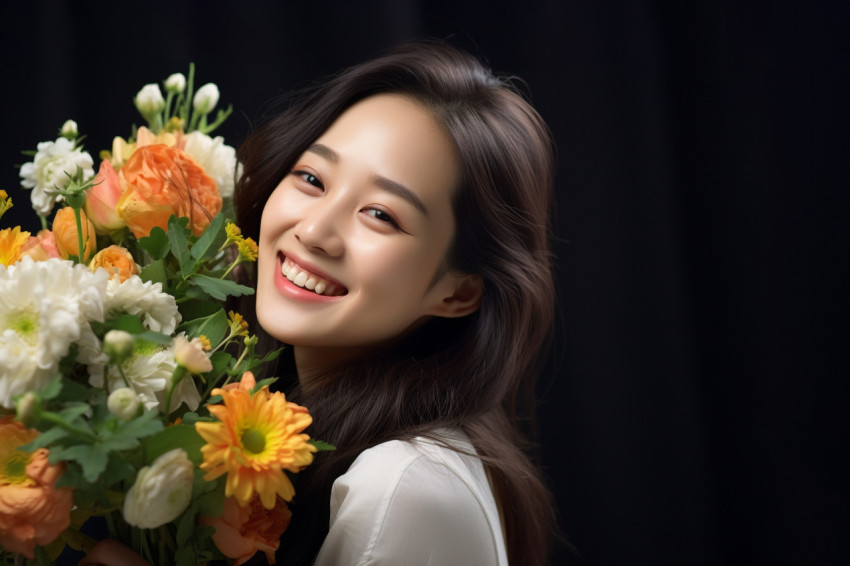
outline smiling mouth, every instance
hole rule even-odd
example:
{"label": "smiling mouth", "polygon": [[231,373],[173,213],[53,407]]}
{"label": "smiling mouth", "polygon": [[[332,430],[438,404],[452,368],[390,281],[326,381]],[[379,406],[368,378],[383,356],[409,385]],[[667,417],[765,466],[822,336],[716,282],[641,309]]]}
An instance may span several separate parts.
{"label": "smiling mouth", "polygon": [[281,267],[281,274],[296,286],[313,292],[319,295],[328,296],[341,296],[347,294],[348,290],[344,287],[336,284],[306,270],[288,258],[284,258]]}

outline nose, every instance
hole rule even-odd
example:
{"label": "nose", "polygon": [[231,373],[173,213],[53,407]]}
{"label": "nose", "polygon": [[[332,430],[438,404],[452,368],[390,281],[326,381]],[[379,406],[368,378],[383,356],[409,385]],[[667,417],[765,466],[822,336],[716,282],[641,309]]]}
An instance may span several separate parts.
{"label": "nose", "polygon": [[342,204],[329,197],[324,197],[317,200],[312,207],[305,211],[302,217],[295,227],[295,238],[311,252],[337,258],[344,253],[344,239],[342,233],[344,222],[344,217],[341,213]]}

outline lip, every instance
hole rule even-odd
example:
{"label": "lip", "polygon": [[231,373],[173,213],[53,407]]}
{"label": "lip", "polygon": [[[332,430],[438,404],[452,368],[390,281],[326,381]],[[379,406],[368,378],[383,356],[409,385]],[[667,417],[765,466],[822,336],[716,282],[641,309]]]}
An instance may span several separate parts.
{"label": "lip", "polygon": [[285,254],[282,252],[278,252],[275,266],[274,283],[277,289],[284,295],[300,302],[315,303],[323,303],[332,302],[341,299],[346,294],[333,296],[321,295],[314,292],[298,286],[293,283],[281,273],[281,269],[284,259],[287,257],[304,269],[328,281],[345,289],[347,288],[336,280],[325,273],[308,262],[302,260],[293,254]]}

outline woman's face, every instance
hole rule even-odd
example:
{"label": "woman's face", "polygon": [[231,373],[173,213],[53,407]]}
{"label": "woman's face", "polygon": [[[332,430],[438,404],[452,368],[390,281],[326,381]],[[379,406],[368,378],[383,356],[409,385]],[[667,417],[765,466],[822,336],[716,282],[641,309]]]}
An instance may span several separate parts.
{"label": "woman's face", "polygon": [[273,337],[295,346],[362,350],[397,338],[429,316],[459,316],[473,310],[475,305],[463,312],[456,292],[463,277],[441,269],[455,229],[451,200],[457,185],[457,164],[453,145],[442,127],[430,113],[405,96],[384,94],[367,98],[348,109],[299,157],[292,171],[278,185],[267,202],[262,215],[259,246],[257,304],[259,322]]}

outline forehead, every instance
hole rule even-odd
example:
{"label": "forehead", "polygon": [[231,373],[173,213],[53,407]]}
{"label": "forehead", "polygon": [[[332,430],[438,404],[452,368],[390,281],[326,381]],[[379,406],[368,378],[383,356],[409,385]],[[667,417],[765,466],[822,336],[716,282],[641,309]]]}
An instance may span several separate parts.
{"label": "forehead", "polygon": [[342,113],[326,132],[321,135],[316,142],[329,148],[337,155],[340,166],[367,174],[381,176],[406,186],[425,199],[435,192],[450,197],[457,185],[458,167],[454,145],[443,124],[425,107],[410,97],[397,94],[380,94],[361,100]]}

